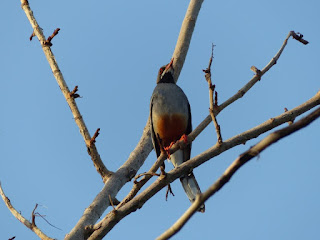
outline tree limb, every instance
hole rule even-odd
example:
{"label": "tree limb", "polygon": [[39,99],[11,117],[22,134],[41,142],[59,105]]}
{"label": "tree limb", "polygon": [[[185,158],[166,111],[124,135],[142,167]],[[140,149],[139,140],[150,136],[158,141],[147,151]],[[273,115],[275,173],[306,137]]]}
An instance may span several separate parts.
{"label": "tree limb", "polygon": [[[70,93],[70,91],[59,68],[58,64],[51,49],[51,43],[52,38],[56,35],[58,31],[56,31],[47,39],[46,39],[31,10],[29,4],[27,0],[21,0],[21,6],[25,13],[33,29],[33,35],[37,36],[41,44],[43,50],[51,69],[54,76],[68,104],[72,113],[76,123],[80,130],[80,132],[83,137],[87,147],[90,156],[96,169],[101,176],[104,182],[109,178],[112,172],[108,170],[102,161],[98,152],[96,148],[95,144],[90,144],[91,137],[81,114],[78,108],[74,98]],[[48,40],[50,40],[49,42],[50,44],[48,44]]]}
{"label": "tree limb", "polygon": [[214,46],[212,43],[212,50],[211,55],[207,69],[203,70],[204,73],[205,71],[205,78],[208,83],[209,91],[209,99],[210,105],[209,112],[215,127],[216,132],[217,136],[218,144],[221,144],[222,142],[222,138],[220,128],[220,126],[217,121],[216,117],[214,113],[214,107],[216,107],[218,106],[217,99],[217,92],[215,92],[216,100],[214,101],[213,94],[215,90],[215,85],[212,85],[211,74],[211,66],[213,58],[213,52]]}
{"label": "tree limb", "polygon": [[6,196],[2,188],[1,183],[0,184],[0,194],[7,207],[16,219],[17,219],[28,228],[32,231],[40,238],[46,240],[54,240],[54,239],[49,237],[42,232],[36,225],[34,219],[34,209],[32,213],[32,223],[30,222],[21,215],[12,205],[9,198]]}
{"label": "tree limb", "polygon": [[218,180],[213,184],[203,193],[197,196],[196,200],[182,216],[167,230],[156,239],[159,240],[163,240],[168,239],[177,233],[197,211],[202,204],[222,188],[231,178],[236,171],[246,163],[250,160],[256,156],[258,156],[261,152],[274,143],[283,138],[305,127],[315,120],[320,117],[320,108],[317,109],[305,117],[293,124],[280,130],[278,130],[270,134],[254,146],[241,155],[229,166]]}
{"label": "tree limb", "polygon": [[183,163],[166,174],[166,178],[160,177],[146,189],[133,199],[123,206],[117,209],[116,214],[112,212],[107,215],[102,221],[94,226],[95,232],[87,239],[91,240],[96,239],[101,239],[122,219],[129,214],[135,211],[143,206],[145,202],[155,195],[159,191],[178,178],[207,161],[225,151],[235,146],[242,144],[251,139],[255,138],[264,133],[272,129],[293,119],[316,106],[320,104],[320,90],[315,96],[299,106],[265,122],[253,128],[212,147],[195,157]]}
{"label": "tree limb", "polygon": [[[304,43],[302,44],[306,44],[309,42],[301,38],[304,36],[302,35],[297,35],[294,31],[290,31],[287,36],[278,52],[276,54],[265,67],[261,71],[256,68],[257,67],[251,67],[257,70],[253,72],[255,72],[256,73],[246,85],[241,88],[238,92],[223,103],[216,108],[214,110],[215,117],[221,111],[228,106],[237,100],[243,97],[260,79],[261,81],[261,77],[275,65],[280,57],[287,44],[288,40],[291,35],[294,39],[298,40],[296,39],[298,38],[293,36],[302,36],[298,41]],[[208,115],[202,122],[199,126],[200,127],[204,129],[211,121],[212,120],[210,115]]]}
{"label": "tree limb", "polygon": [[181,27],[174,52],[172,57],[174,58],[173,67],[175,71],[174,72],[174,78],[176,82],[177,82],[184,63],[189,47],[196,22],[203,0],[190,0],[190,2],[183,21]]}

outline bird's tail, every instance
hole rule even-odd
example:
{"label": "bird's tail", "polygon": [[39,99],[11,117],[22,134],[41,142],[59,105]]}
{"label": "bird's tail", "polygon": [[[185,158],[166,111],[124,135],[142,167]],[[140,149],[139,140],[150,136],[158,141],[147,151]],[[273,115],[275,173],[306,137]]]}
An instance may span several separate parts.
{"label": "bird's tail", "polygon": [[[180,178],[180,180],[185,191],[191,203],[192,203],[195,201],[196,197],[196,195],[201,193],[200,187],[199,186],[197,182],[193,173],[192,172],[185,176]],[[198,211],[203,212],[205,212],[205,206],[203,203],[198,210]]]}
{"label": "bird's tail", "polygon": [[[195,201],[196,197],[196,195],[201,193],[200,187],[199,186],[197,182],[193,173],[193,172],[190,173],[180,178],[180,180],[184,189],[191,203],[193,203]],[[179,150],[177,151],[171,155],[170,160],[173,164],[176,167],[183,163],[184,162],[183,157],[183,151],[181,150]],[[198,210],[198,211],[203,212],[205,212],[205,206],[203,203]]]}

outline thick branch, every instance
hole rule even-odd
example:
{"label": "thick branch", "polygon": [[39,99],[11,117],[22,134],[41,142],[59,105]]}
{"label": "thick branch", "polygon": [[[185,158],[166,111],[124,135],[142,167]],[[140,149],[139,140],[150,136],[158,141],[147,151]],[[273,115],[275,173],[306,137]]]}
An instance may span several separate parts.
{"label": "thick branch", "polygon": [[[7,207],[16,219],[17,219],[28,228],[32,231],[40,238],[46,240],[54,240],[54,239],[47,236],[38,228],[34,222],[34,221],[33,217],[32,223],[30,222],[21,215],[12,205],[9,198],[6,196],[2,188],[1,183],[0,184],[0,194]],[[34,214],[31,215],[34,216]]]}
{"label": "thick branch", "polygon": [[143,206],[145,202],[155,195],[159,191],[173,181],[212,158],[233,147],[244,143],[249,140],[255,138],[264,133],[278,126],[291,120],[314,107],[320,104],[320,90],[314,97],[301,105],[293,109],[267,121],[249,130],[227,140],[218,145],[216,145],[195,157],[180,165],[179,168],[175,168],[168,173],[165,178],[160,177],[146,189],[137,196],[122,207],[116,210],[116,214],[110,213],[98,224],[93,228],[97,230],[87,239],[101,239],[122,219],[129,214],[135,211]]}
{"label": "thick branch", "polygon": [[[87,146],[88,152],[91,158],[96,169],[101,176],[104,182],[106,181],[111,174],[111,171],[108,170],[102,161],[98,152],[96,148],[95,144],[90,144],[91,137],[89,132],[81,115],[74,98],[70,94],[69,89],[60,70],[57,62],[52,51],[46,39],[31,10],[29,4],[27,0],[21,0],[21,5],[33,29],[33,33],[36,35],[40,42],[45,55],[47,59],[54,76],[69,106],[74,118],[76,123],[80,130],[81,135],[82,135]],[[51,38],[50,41],[51,44]]]}
{"label": "thick branch", "polygon": [[174,74],[174,78],[176,82],[177,82],[184,63],[189,47],[196,22],[203,0],[191,0],[188,7],[184,20],[183,20],[179,35],[175,49],[172,57],[174,58],[173,68],[175,69]]}
{"label": "thick branch", "polygon": [[65,239],[83,239],[85,232],[85,227],[96,223],[106,209],[110,204],[109,200],[109,196],[113,199],[124,185],[132,179],[136,174],[153,148],[150,135],[149,118],[144,129],[141,137],[135,149],[131,153],[127,161],[108,179],[100,193],[96,197],[90,205],[84,212],[82,216],[78,222]]}
{"label": "thick branch", "polygon": [[225,171],[220,178],[203,193],[202,193],[183,215],[167,230],[161,235],[156,240],[163,240],[168,239],[177,233],[187,222],[194,214],[205,201],[212,196],[217,192],[228,182],[229,182],[234,173],[241,167],[250,160],[256,156],[258,156],[261,152],[274,143],[283,138],[305,127],[315,120],[320,117],[320,108],[318,108],[310,114],[293,124],[280,130],[275,131],[262,140],[257,144],[244,153],[239,156]]}

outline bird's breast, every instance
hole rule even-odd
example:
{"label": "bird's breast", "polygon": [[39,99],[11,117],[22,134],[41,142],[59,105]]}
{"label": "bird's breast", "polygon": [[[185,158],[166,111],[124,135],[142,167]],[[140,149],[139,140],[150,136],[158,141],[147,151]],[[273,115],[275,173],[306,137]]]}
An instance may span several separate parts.
{"label": "bird's breast", "polygon": [[174,142],[180,139],[183,134],[185,134],[187,127],[188,120],[185,115],[181,114],[162,114],[164,115],[157,116],[154,120],[154,125],[155,131],[159,136],[161,140],[164,147],[165,147],[169,146],[171,142]]}

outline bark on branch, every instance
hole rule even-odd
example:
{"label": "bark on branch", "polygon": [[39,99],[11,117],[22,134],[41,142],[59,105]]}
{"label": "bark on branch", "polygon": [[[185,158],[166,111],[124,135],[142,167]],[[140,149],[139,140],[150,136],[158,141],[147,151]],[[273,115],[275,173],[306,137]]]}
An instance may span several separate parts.
{"label": "bark on branch", "polygon": [[[76,123],[80,130],[80,132],[83,137],[87,147],[90,156],[96,169],[101,176],[104,182],[109,178],[112,172],[108,170],[102,161],[98,152],[96,148],[95,144],[90,144],[91,137],[81,114],[78,108],[74,98],[70,95],[70,91],[59,68],[58,64],[51,49],[51,42],[53,37],[58,33],[57,29],[47,40],[45,37],[42,30],[38,24],[30,8],[28,1],[24,0],[21,0],[21,6],[25,13],[33,29],[33,35],[37,36],[41,44],[43,50],[51,69],[54,76],[68,104],[72,113]],[[49,41],[50,44],[48,44],[48,39]]]}
{"label": "bark on branch", "polygon": [[201,194],[183,215],[167,230],[161,235],[156,240],[163,240],[171,238],[174,235],[181,230],[181,229],[194,214],[201,205],[212,196],[217,192],[228,182],[229,182],[234,173],[242,167],[243,165],[256,156],[258,156],[261,152],[274,143],[283,138],[307,126],[316,119],[320,117],[320,108],[317,109],[305,117],[293,124],[280,130],[278,130],[270,134],[254,146],[241,155],[229,166],[218,180],[208,188],[205,192]]}
{"label": "bark on branch", "polygon": [[178,178],[207,161],[223,152],[228,150],[233,147],[244,143],[251,139],[255,138],[264,133],[272,129],[293,119],[316,106],[320,104],[320,90],[314,97],[297,107],[278,116],[267,121],[253,128],[227,140],[218,145],[217,144],[209,149],[179,166],[179,168],[175,168],[166,174],[166,178],[160,177],[146,189],[133,199],[126,204],[119,208],[116,208],[116,214],[113,212],[109,213],[101,222],[94,226],[95,232],[87,239],[91,240],[96,239],[101,239],[122,219],[129,214],[135,211],[143,206],[145,202],[155,195],[159,191]]}

